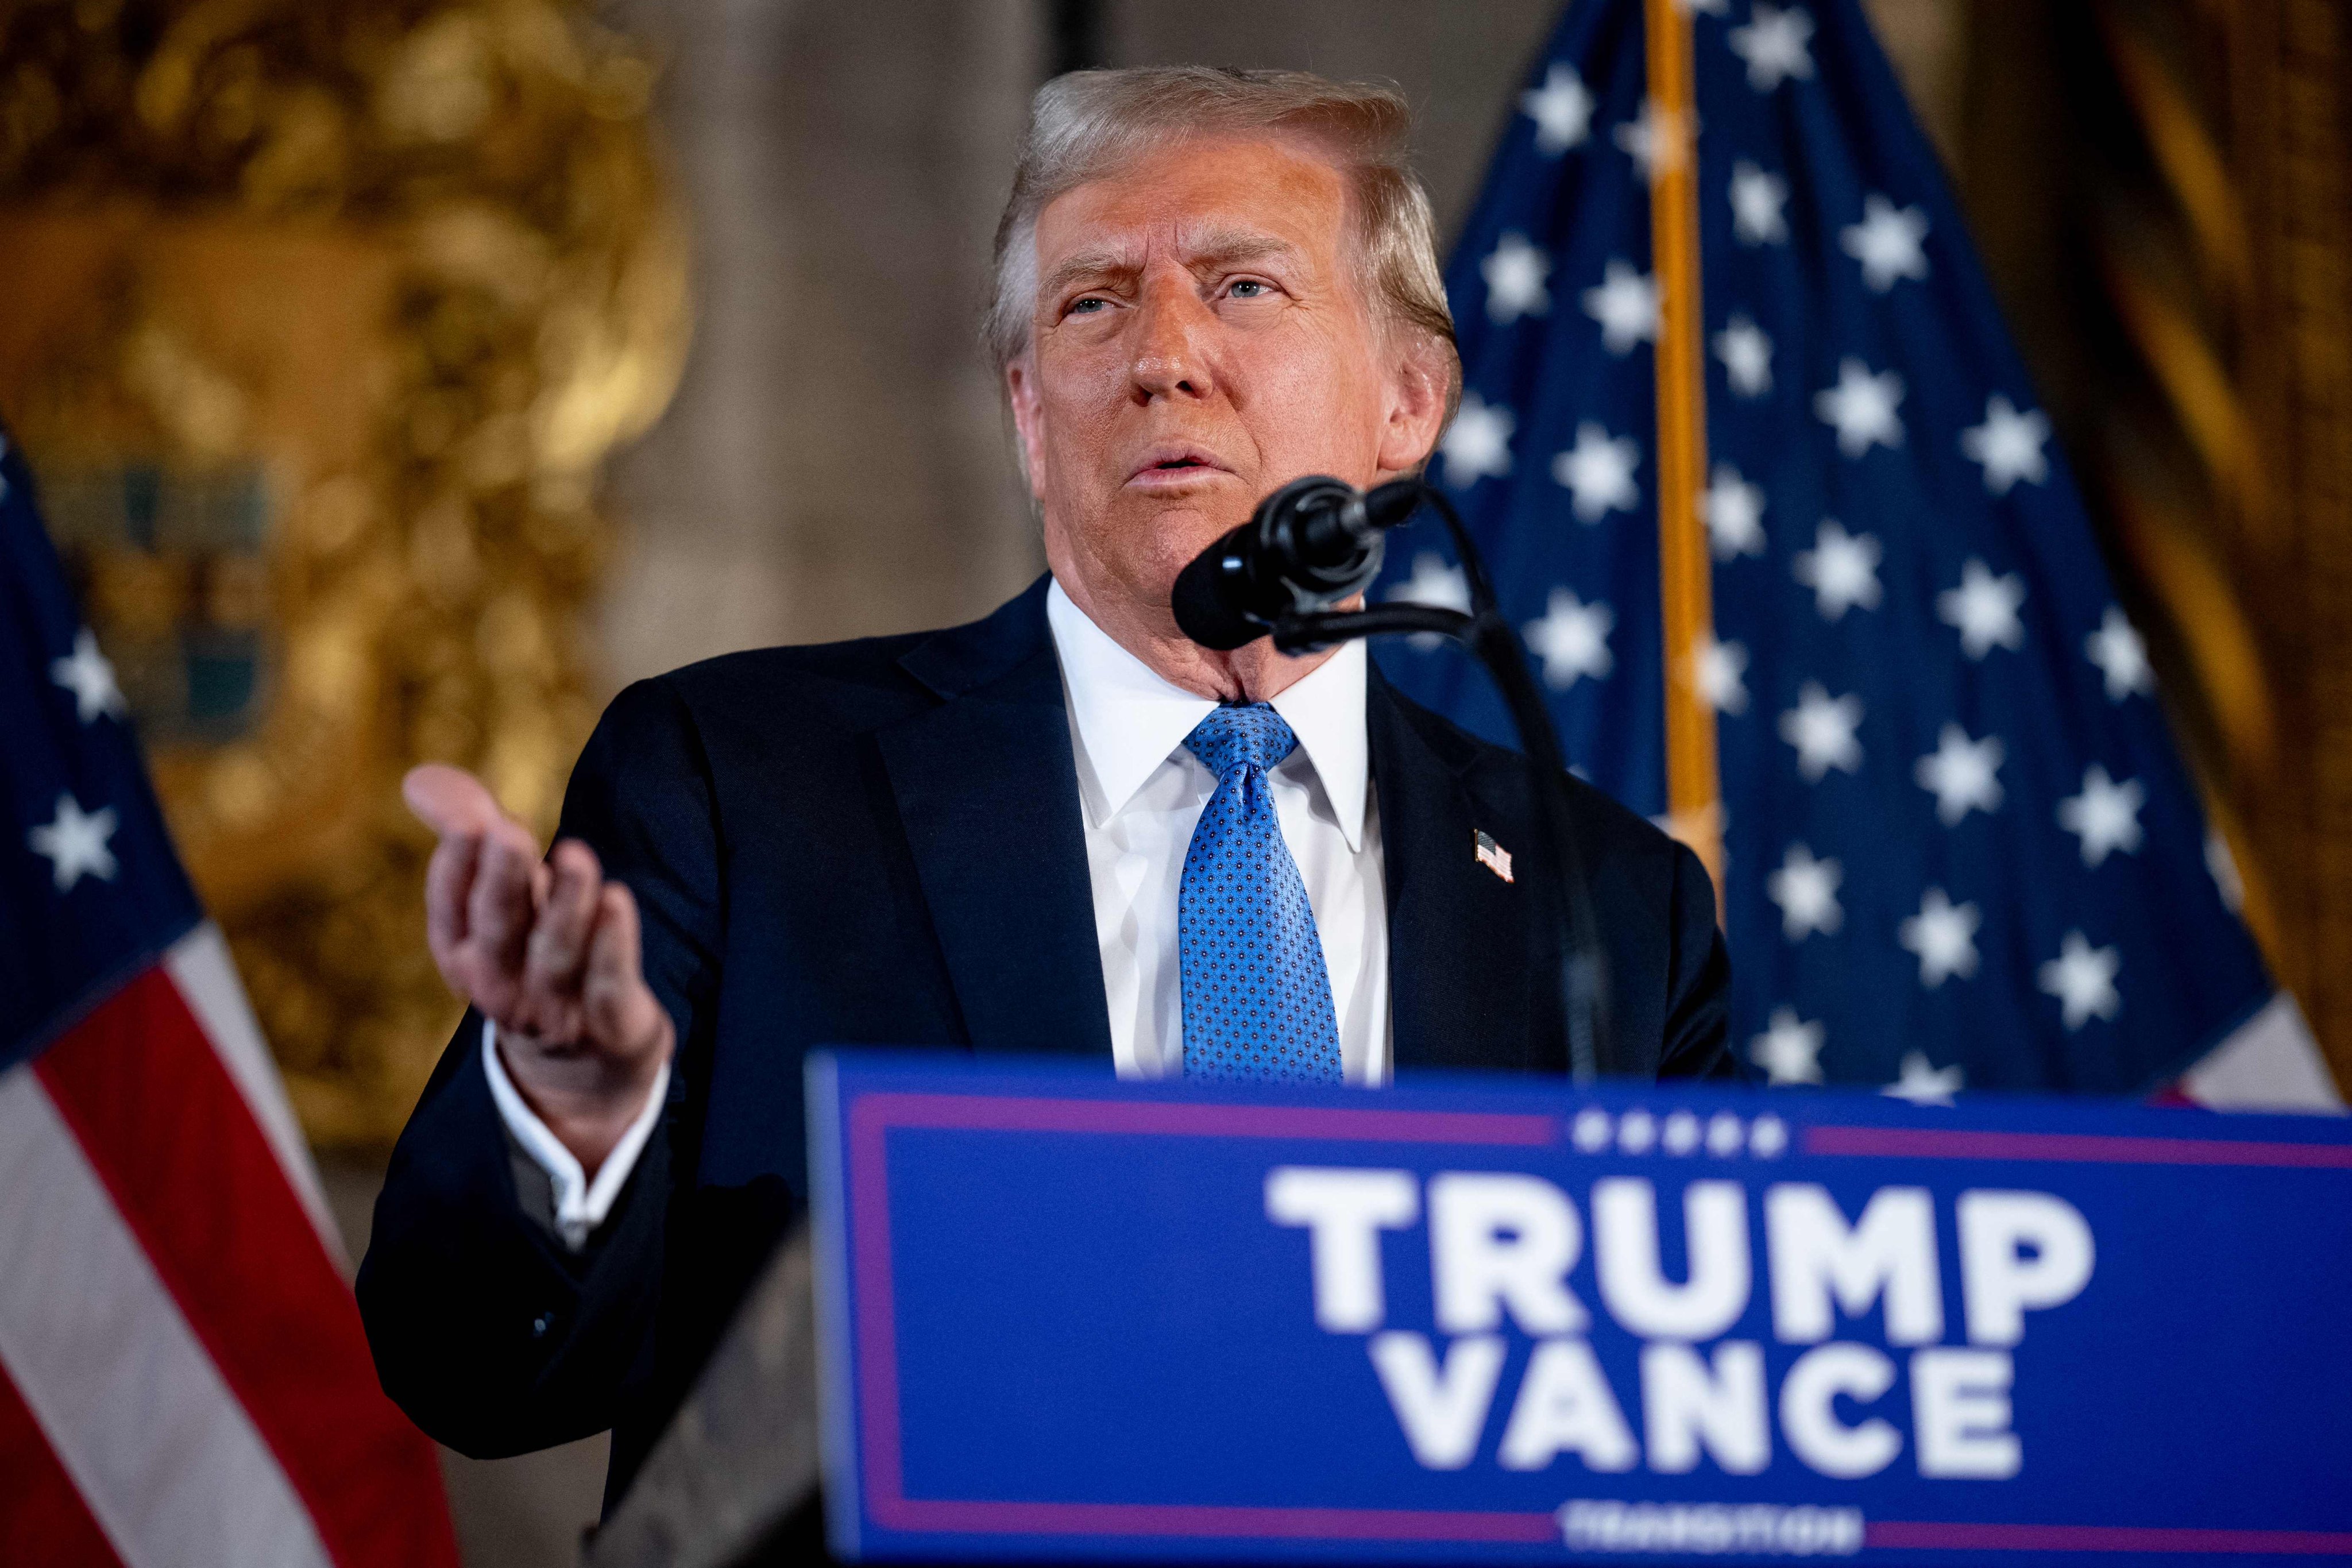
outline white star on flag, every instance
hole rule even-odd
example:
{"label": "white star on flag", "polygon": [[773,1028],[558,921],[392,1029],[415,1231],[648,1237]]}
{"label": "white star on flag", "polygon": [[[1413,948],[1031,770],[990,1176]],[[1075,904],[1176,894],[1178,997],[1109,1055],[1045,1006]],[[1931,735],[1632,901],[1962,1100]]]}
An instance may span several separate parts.
{"label": "white star on flag", "polygon": [[1962,1068],[1957,1064],[1939,1069],[1934,1068],[1924,1052],[1914,1050],[1906,1053],[1900,1065],[1898,1079],[1880,1090],[1884,1095],[1906,1100],[1916,1105],[1951,1106],[1955,1095],[1964,1087],[1965,1076]]}
{"label": "white star on flag", "polygon": [[1654,181],[1659,173],[1679,167],[1685,157],[1689,130],[1684,114],[1664,108],[1645,96],[1637,118],[1621,123],[1612,132],[1614,143],[1631,158],[1644,181]]}
{"label": "white star on flag", "polygon": [[2105,611],[2100,627],[2085,639],[2086,657],[2104,673],[2105,694],[2111,702],[2120,702],[2133,694],[2153,692],[2152,670],[2142,640],[2120,608],[2110,605]]}
{"label": "white star on flag", "polygon": [[1535,147],[1539,153],[1554,157],[1587,141],[1594,100],[1577,72],[1570,66],[1555,62],[1549,66],[1543,86],[1522,92],[1519,101],[1522,110],[1536,121]]}
{"label": "white star on flag", "polygon": [[1736,467],[1720,461],[1714,467],[1708,489],[1699,498],[1701,515],[1708,529],[1714,556],[1720,561],[1745,555],[1762,555],[1767,542],[1759,521],[1767,501],[1762,487],[1745,480]]}
{"label": "white star on flag", "polygon": [[1841,452],[1849,458],[1860,458],[1874,443],[1895,448],[1902,444],[1905,430],[1896,410],[1906,395],[1903,378],[1892,370],[1873,375],[1862,360],[1849,356],[1842,361],[1837,385],[1817,392],[1813,404],[1818,417],[1836,428]]}
{"label": "white star on flag", "polygon": [[1973,902],[1953,906],[1942,887],[1929,887],[1925,892],[1918,913],[1904,920],[1897,930],[1900,944],[1919,958],[1921,985],[1936,990],[1949,977],[1972,978],[1979,959],[1973,939],[1981,923],[1980,911]]}
{"label": "white star on flag", "polygon": [[[1409,578],[1391,588],[1386,597],[1388,602],[1412,604],[1467,613],[1471,605],[1465,573],[1433,552],[1417,552]],[[1425,651],[1441,647],[1446,639],[1438,633],[1414,633],[1409,639],[1413,647]]]}
{"label": "white star on flag", "polygon": [[1390,601],[1413,604],[1468,613],[1471,603],[1465,572],[1457,565],[1450,564],[1433,552],[1421,552],[1415,557],[1412,571],[1407,580],[1392,588],[1387,596]]}
{"label": "white star on flag", "polygon": [[1770,1016],[1766,1032],[1755,1037],[1749,1047],[1750,1060],[1766,1072],[1769,1085],[1819,1083],[1824,1081],[1818,1058],[1824,1043],[1824,1028],[1821,1023],[1801,1021],[1793,1007],[1778,1005]]}
{"label": "white star on flag", "polygon": [[1509,442],[1516,426],[1515,416],[1506,406],[1486,404],[1475,391],[1465,391],[1454,419],[1441,443],[1447,484],[1455,489],[1466,489],[1481,477],[1501,477],[1508,473],[1511,466]]}
{"label": "white star on flag", "polygon": [[2005,757],[2005,746],[1995,735],[1971,742],[1961,725],[1948,721],[1940,731],[1938,751],[1917,760],[1914,775],[1920,786],[1937,795],[1938,819],[1948,827],[1958,825],[1972,808],[1990,814],[2000,806],[2005,794],[1996,773]]}
{"label": "white star on flag", "polygon": [[1922,246],[1929,228],[1929,219],[1916,206],[1897,209],[1884,195],[1873,194],[1865,197],[1863,221],[1841,230],[1841,248],[1860,262],[1866,286],[1874,292],[1886,293],[1900,279],[1925,279],[1930,269]]}
{"label": "white star on flag", "polygon": [[1637,272],[1623,259],[1611,259],[1606,265],[1603,283],[1581,292],[1583,310],[1601,327],[1603,346],[1612,355],[1622,356],[1642,342],[1655,342],[1659,321],[1659,291],[1654,277]]}
{"label": "white star on flag", "polygon": [[1547,314],[1550,302],[1546,282],[1552,266],[1549,255],[1515,231],[1501,235],[1495,250],[1480,261],[1480,270],[1487,289],[1487,308],[1490,318],[1498,324],[1508,324],[1523,315]]}
{"label": "white star on flag", "polygon": [[1786,180],[1742,158],[1735,163],[1729,185],[1729,199],[1733,213],[1735,237],[1743,246],[1784,243],[1790,236],[1783,211],[1790,192]]}
{"label": "white star on flag", "polygon": [[2061,1001],[2064,1026],[2073,1033],[2094,1016],[2112,1020],[2120,1009],[2120,996],[2114,983],[2120,970],[2120,957],[2116,946],[2093,948],[2081,930],[2069,931],[2063,940],[2061,956],[2039,966],[2039,989]]}
{"label": "white star on flag", "polygon": [[117,816],[111,806],[86,814],[70,794],[58,794],[54,821],[32,827],[27,838],[31,851],[51,860],[55,888],[61,892],[70,889],[86,873],[110,881],[119,867],[108,842],[117,826]]}
{"label": "white star on flag", "polygon": [[1871,534],[1849,535],[1835,519],[1823,519],[1818,526],[1814,549],[1796,553],[1790,563],[1795,581],[1814,590],[1819,612],[1826,620],[1838,621],[1852,608],[1876,609],[1883,594],[1875,571],[1883,553],[1879,542]]}
{"label": "white star on flag", "polygon": [[71,654],[54,660],[48,668],[54,683],[73,694],[79,723],[89,724],[101,715],[121,716],[125,707],[111,664],[103,657],[93,633],[86,627],[78,631]]}
{"label": "white star on flag", "polygon": [[1769,337],[1745,313],[1734,313],[1712,341],[1716,354],[1725,367],[1727,383],[1735,395],[1745,398],[1760,396],[1769,392],[1772,385],[1770,364],[1774,347]]}
{"label": "white star on flag", "polygon": [[1730,30],[1727,37],[1727,47],[1746,63],[1748,81],[1759,92],[1770,92],[1789,79],[1810,79],[1814,72],[1808,43],[1815,26],[1808,13],[1798,7],[1782,8],[1759,1],[1748,24]]}
{"label": "white star on flag", "polygon": [[1710,633],[1702,631],[1693,650],[1695,682],[1702,697],[1716,712],[1735,715],[1746,712],[1749,696],[1744,685],[1744,674],[1750,659],[1743,645],[1736,641],[1719,641]]}
{"label": "white star on flag", "polygon": [[1960,586],[1937,595],[1938,616],[1959,631],[1962,651],[1971,660],[1980,660],[1996,646],[2014,650],[2022,646],[2024,633],[2018,613],[2026,595],[2022,578],[2015,574],[1993,575],[1982,560],[1972,558],[1964,563]]}
{"label": "white star on flag", "polygon": [[2046,480],[2049,464],[2043,448],[2051,435],[2050,422],[2040,410],[2018,411],[2004,395],[1994,394],[1988,400],[1984,424],[1962,430],[1958,440],[1964,455],[1982,467],[1986,489],[1995,496],[2005,496],[2020,479],[2039,486]]}
{"label": "white star on flag", "polygon": [[1631,437],[1612,437],[1602,426],[1587,420],[1579,425],[1575,447],[1554,456],[1552,470],[1556,481],[1572,492],[1574,512],[1582,522],[1596,523],[1612,510],[1635,510],[1641,495],[1633,477],[1641,458],[1639,444]]}
{"label": "white star on flag", "polygon": [[2137,816],[2146,798],[2144,788],[2137,779],[2114,782],[2102,765],[2095,763],[2086,768],[2081,795],[2059,801],[2056,815],[2061,827],[2079,837],[2083,861],[2086,867],[2098,867],[2114,849],[2135,854],[2142,842],[2143,831]]}
{"label": "white star on flag", "polygon": [[1810,783],[1819,783],[1832,767],[1849,773],[1859,771],[1864,754],[1855,732],[1864,717],[1864,704],[1857,694],[1832,699],[1818,681],[1807,681],[1801,687],[1797,707],[1783,712],[1780,721],[1780,734],[1798,751],[1800,773]]}
{"label": "white star on flag", "polygon": [[1580,677],[1605,678],[1614,666],[1607,640],[1614,622],[1613,611],[1604,603],[1583,605],[1567,586],[1555,586],[1549,594],[1547,615],[1525,627],[1528,641],[1542,659],[1546,683],[1557,690],[1570,688]]}
{"label": "white star on flag", "polygon": [[1842,881],[1842,867],[1838,859],[1815,859],[1808,846],[1799,842],[1787,848],[1782,864],[1767,877],[1767,896],[1781,909],[1785,939],[1794,943],[1815,932],[1834,933],[1843,923],[1843,910],[1836,895]]}

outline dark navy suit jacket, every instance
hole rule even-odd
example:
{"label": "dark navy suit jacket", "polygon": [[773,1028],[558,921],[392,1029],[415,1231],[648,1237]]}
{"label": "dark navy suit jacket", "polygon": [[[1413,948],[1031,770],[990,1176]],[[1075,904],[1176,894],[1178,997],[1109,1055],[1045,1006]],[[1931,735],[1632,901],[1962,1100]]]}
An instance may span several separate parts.
{"label": "dark navy suit jacket", "polygon": [[[614,1212],[583,1254],[570,1254],[520,1205],[508,1142],[481,1066],[478,1019],[462,1023],[395,1149],[357,1291],[384,1388],[430,1435],[478,1458],[511,1454],[614,1429],[609,1498],[617,1497],[709,1354],[744,1290],[804,1204],[803,1058],[818,1045],[867,1043],[1089,1058],[1108,1069],[1111,1049],[1066,710],[1041,582],[985,620],[939,633],[730,655],[629,687],[605,713],[572,776],[560,831],[584,839],[640,900],[646,978],[677,1023],[678,1048],[665,1113]],[[1374,674],[1367,695],[1370,755],[1384,842],[1394,1070],[1559,1071],[1537,1042],[1560,1034],[1531,949],[1527,877],[1507,884],[1473,858],[1475,833],[1532,848],[1537,834],[1524,763],[1399,696]],[[1602,794],[1573,782],[1573,814],[1610,956],[1619,1056],[1643,1075],[1729,1076],[1725,1013],[1727,971],[1708,879],[1693,854]]]}

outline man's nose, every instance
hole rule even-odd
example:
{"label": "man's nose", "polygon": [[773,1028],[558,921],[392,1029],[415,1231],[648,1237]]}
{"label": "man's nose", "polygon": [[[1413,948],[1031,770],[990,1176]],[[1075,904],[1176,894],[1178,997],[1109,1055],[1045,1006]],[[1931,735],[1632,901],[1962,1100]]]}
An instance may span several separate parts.
{"label": "man's nose", "polygon": [[1209,349],[1213,313],[1199,297],[1189,278],[1162,281],[1146,292],[1138,314],[1130,374],[1132,391],[1138,402],[1147,404],[1156,398],[1199,399],[1209,397],[1215,389]]}

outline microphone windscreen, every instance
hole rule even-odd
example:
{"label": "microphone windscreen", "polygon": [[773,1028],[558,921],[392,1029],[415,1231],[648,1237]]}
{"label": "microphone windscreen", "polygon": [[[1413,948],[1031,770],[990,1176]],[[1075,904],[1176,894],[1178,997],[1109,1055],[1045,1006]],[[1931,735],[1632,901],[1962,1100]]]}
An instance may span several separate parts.
{"label": "microphone windscreen", "polygon": [[1194,643],[1215,651],[1231,651],[1265,634],[1267,627],[1244,616],[1230,600],[1228,587],[1239,585],[1238,561],[1231,561],[1229,535],[1213,544],[1181,570],[1171,593],[1171,605],[1179,629]]}

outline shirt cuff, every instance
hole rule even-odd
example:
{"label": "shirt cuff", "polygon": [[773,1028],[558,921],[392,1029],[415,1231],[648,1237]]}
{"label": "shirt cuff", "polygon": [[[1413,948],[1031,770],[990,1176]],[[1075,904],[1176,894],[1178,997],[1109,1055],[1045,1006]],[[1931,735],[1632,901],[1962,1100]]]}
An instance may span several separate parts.
{"label": "shirt cuff", "polygon": [[495,1024],[485,1018],[482,1027],[484,1067],[493,1100],[506,1127],[526,1154],[550,1176],[554,1196],[553,1227],[565,1247],[577,1253],[608,1216],[658,1119],[669,1079],[669,1063],[660,1066],[645,1105],[601,1165],[593,1183],[588,1180],[580,1163],[530,1110],[506,1073],[497,1048]]}

